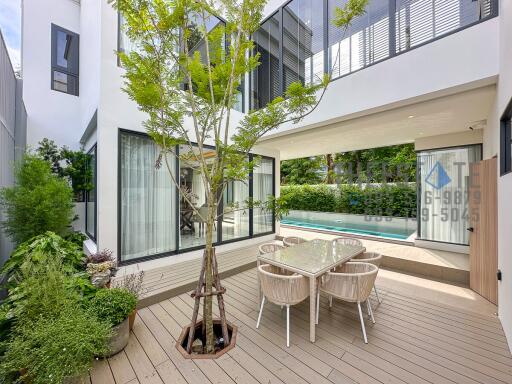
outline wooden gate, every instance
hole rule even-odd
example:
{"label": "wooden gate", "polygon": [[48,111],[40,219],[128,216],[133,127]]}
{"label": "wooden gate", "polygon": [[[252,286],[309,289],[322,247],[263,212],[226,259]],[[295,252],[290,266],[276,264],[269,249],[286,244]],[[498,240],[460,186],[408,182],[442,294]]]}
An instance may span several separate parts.
{"label": "wooden gate", "polygon": [[497,231],[497,159],[494,158],[470,165],[469,209],[470,217],[470,251],[470,288],[491,302],[497,304]]}

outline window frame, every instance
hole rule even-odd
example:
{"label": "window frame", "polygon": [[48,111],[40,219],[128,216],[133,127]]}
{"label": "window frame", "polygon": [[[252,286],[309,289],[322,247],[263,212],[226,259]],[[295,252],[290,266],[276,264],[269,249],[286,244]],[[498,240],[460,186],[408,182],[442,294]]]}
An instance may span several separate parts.
{"label": "window frame", "polygon": [[[175,194],[176,202],[176,227],[175,250],[141,257],[128,260],[122,260],[122,256],[120,252],[122,235],[121,231],[122,215],[121,187],[122,183],[121,176],[121,135],[136,135],[145,137],[151,140],[148,133],[118,128],[118,153],[117,157],[118,161],[117,167],[118,171],[117,182],[117,244],[118,251],[117,256],[118,265],[128,265],[150,260],[171,256],[198,250],[205,249],[204,245],[185,248],[179,245],[180,240],[179,207],[180,198],[179,193],[175,185],[176,192]],[[222,217],[217,218],[217,237],[214,246],[222,245],[237,242],[275,234],[276,230],[276,221],[275,212],[272,212],[272,231],[253,234],[253,208],[249,208],[249,235],[233,239],[225,240],[222,239]],[[272,160],[272,192],[274,197],[276,192],[276,159],[273,157],[250,153],[248,155],[250,162],[256,157]],[[251,171],[248,176],[249,190],[249,197],[253,197],[253,174]],[[180,163],[177,159],[175,166],[175,171],[178,175],[180,171]],[[210,145],[204,145],[205,148],[215,149],[215,147]],[[221,205],[220,203],[218,213],[222,214]]]}
{"label": "window frame", "polygon": [[512,173],[512,99],[511,99],[501,118],[500,123],[500,176],[503,176]]}
{"label": "window frame", "polygon": [[[79,83],[80,61],[80,38],[79,34],[64,28],[52,23],[51,26],[51,77],[51,90],[62,93],[67,94],[78,97],[79,95],[80,81]],[[77,64],[76,68],[76,72],[69,70],[58,65],[56,61],[57,54],[57,50],[56,37],[58,32],[63,32],[77,39],[76,60]],[[66,92],[61,90],[54,87],[54,79],[55,72],[61,73],[67,76],[72,76],[76,81],[76,92]]]}
{"label": "window frame", "polygon": [[94,203],[95,207],[94,212],[94,234],[89,233],[88,228],[88,223],[89,217],[88,213],[89,195],[90,191],[86,191],[85,198],[85,231],[88,237],[95,242],[97,242],[97,212],[98,206],[97,177],[97,143],[95,143],[90,149],[87,154],[94,157],[94,176],[93,180],[94,186]]}

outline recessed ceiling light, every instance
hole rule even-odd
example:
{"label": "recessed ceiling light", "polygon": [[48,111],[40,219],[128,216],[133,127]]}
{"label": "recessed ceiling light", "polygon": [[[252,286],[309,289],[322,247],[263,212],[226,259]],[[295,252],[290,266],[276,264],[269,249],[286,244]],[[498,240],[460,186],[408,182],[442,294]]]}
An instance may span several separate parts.
{"label": "recessed ceiling light", "polygon": [[408,118],[411,119],[415,117],[414,115],[409,115]]}

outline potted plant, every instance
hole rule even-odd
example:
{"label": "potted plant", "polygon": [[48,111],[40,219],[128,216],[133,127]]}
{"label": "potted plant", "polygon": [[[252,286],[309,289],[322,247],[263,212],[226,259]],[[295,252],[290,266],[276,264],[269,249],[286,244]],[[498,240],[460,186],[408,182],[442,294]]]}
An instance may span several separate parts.
{"label": "potted plant", "polygon": [[[232,327],[226,320],[223,297],[224,292],[218,272],[214,243],[215,222],[224,214],[256,207],[274,211],[280,217],[280,199],[271,198],[267,201],[249,200],[226,207],[219,213],[219,198],[231,182],[245,182],[259,161],[258,156],[248,156],[260,137],[286,123],[296,123],[313,111],[322,99],[330,80],[329,73],[307,86],[299,81],[291,83],[283,95],[268,103],[265,108],[245,114],[239,121],[232,116],[242,80],[259,66],[259,53],[253,54],[254,43],[251,38],[261,24],[265,0],[185,0],[174,2],[155,0],[110,0],[122,15],[126,23],[124,28],[135,49],[118,53],[124,70],[125,84],[124,90],[147,116],[144,126],[161,151],[155,167],[166,167],[173,183],[178,190],[183,201],[205,226],[205,248],[196,290],[191,294],[195,301],[190,325],[185,328],[176,346],[186,358],[217,357],[234,345],[236,327]],[[200,208],[196,206],[188,188],[182,185],[170,160],[193,161],[195,170],[200,174],[205,194],[205,204]],[[355,16],[363,14],[368,0],[350,0],[344,7],[336,9],[336,25],[346,28]],[[220,319],[213,321],[213,298],[218,301]],[[203,319],[198,321],[202,301]],[[211,152],[209,145],[215,145],[215,151]],[[216,15],[222,15],[224,20],[216,19]]]}
{"label": "potted plant", "polygon": [[110,289],[101,289],[97,291],[95,296],[89,302],[88,307],[91,312],[101,320],[109,323],[112,327],[112,335],[109,340],[109,353],[107,357],[111,356],[121,351],[127,345],[129,337],[129,315],[133,312],[136,307],[137,301],[137,297],[132,293],[126,289],[122,288],[114,288]]}
{"label": "potted plant", "polygon": [[[138,301],[146,291],[146,290],[143,286],[144,271],[139,271],[138,273],[130,274],[126,275],[119,279],[114,281],[112,286],[115,288],[123,288],[127,290],[137,297]],[[136,318],[137,311],[136,307],[129,315],[129,328],[131,332]]]}
{"label": "potted plant", "polygon": [[117,264],[112,255],[112,251],[105,249],[89,256],[87,262],[87,272],[91,277],[91,281],[94,286],[98,288],[110,287],[111,278],[115,273]]}

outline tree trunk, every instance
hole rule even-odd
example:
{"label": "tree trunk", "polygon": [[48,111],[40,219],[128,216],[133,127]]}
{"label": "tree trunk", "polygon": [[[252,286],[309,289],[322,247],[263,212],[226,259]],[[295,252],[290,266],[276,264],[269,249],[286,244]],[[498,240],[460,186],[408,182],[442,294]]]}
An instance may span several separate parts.
{"label": "tree trunk", "polygon": [[326,157],[327,172],[326,183],[329,184],[333,184],[335,183],[334,172],[334,159],[332,154],[327,154]]}
{"label": "tree trunk", "polygon": [[206,353],[214,353],[215,341],[213,329],[213,299],[212,295],[213,277],[213,232],[216,214],[216,206],[211,201],[215,201],[215,197],[209,196],[208,203],[208,216],[206,226],[206,240],[205,255],[206,259],[205,278],[205,291],[206,295],[204,298],[204,304],[203,322],[205,323],[206,339]]}

